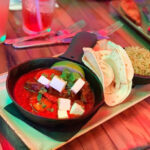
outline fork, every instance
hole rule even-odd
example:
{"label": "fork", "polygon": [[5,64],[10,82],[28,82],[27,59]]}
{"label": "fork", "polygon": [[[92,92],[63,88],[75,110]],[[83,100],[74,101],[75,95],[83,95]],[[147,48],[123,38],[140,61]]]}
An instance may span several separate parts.
{"label": "fork", "polygon": [[91,33],[95,33],[97,35],[101,34],[99,35],[104,36],[108,36],[112,34],[116,31],[123,26],[123,23],[119,21],[118,21],[113,24],[103,29],[99,29],[101,30],[91,32]]}
{"label": "fork", "polygon": [[[26,41],[21,42],[13,44],[13,47],[18,48],[25,48],[29,47],[42,46],[46,45],[61,44],[62,43],[66,44],[70,43],[73,37],[77,32],[72,32],[74,33],[64,34],[59,36],[55,36],[49,39],[43,40]],[[96,34],[98,40],[102,39],[106,39],[110,38],[108,36],[112,34],[124,25],[119,21],[118,21],[113,24],[103,29],[96,31],[88,31],[88,32]]]}
{"label": "fork", "polygon": [[37,33],[39,34],[34,35],[26,36],[13,39],[7,39],[5,40],[4,44],[13,44],[29,40],[35,39],[41,37],[45,37],[49,35],[50,36],[56,36],[60,35],[65,34],[76,32],[78,31],[86,25],[85,21],[83,20],[81,20],[77,22],[67,28],[63,30],[56,31],[56,32],[51,30],[51,31],[48,30]]}

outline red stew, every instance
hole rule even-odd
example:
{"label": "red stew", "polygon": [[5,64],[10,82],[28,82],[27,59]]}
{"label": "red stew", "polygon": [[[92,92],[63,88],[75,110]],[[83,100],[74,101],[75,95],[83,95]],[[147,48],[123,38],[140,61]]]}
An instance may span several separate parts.
{"label": "red stew", "polygon": [[[80,91],[76,94],[72,93],[73,92],[68,92],[66,88],[60,93],[54,89],[50,87],[49,88],[43,87],[45,86],[36,81],[42,75],[43,75],[49,79],[50,81],[54,75],[60,76],[62,72],[52,69],[38,69],[33,71],[32,71],[23,75],[19,79],[16,83],[14,90],[14,95],[16,102],[26,110],[34,114],[48,118],[58,119],[58,98],[67,98],[71,99],[71,105],[75,102],[79,103],[80,104],[84,107],[84,114],[88,113],[93,107],[94,103],[94,96],[93,92],[90,87],[88,82],[86,80],[84,85]],[[73,115],[68,113],[69,118],[79,117],[77,115]]]}

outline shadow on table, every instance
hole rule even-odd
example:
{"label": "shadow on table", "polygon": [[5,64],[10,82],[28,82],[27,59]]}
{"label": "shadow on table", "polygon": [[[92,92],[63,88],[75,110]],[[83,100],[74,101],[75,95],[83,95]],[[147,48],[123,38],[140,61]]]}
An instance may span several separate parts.
{"label": "shadow on table", "polygon": [[81,123],[79,123],[73,126],[66,126],[68,127],[64,126],[50,127],[46,127],[39,125],[35,124],[37,123],[32,122],[24,117],[19,111],[13,103],[12,103],[8,105],[4,108],[4,109],[12,115],[19,119],[23,121],[27,124],[29,125],[43,134],[54,139],[54,140],[61,141],[66,141],[75,135],[81,128],[89,119],[88,119],[85,121]]}
{"label": "shadow on table", "polygon": [[0,118],[0,133],[2,133],[2,134],[10,144],[9,148],[8,146],[7,149],[8,150],[29,150],[29,149],[22,141],[17,135],[9,126],[4,120],[1,116]]}

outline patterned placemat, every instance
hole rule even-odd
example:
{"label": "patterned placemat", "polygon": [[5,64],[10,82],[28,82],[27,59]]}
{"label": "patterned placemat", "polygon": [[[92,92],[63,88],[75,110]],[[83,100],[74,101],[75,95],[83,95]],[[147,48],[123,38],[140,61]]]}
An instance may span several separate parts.
{"label": "patterned placemat", "polygon": [[9,97],[6,90],[6,85],[5,80],[6,82],[7,73],[0,75],[0,114],[4,121],[5,121],[24,143],[29,149],[40,150],[55,149],[82,135],[87,132],[108,120],[112,118],[118,114],[132,106],[150,96],[150,84],[142,86],[137,86],[133,88],[131,93],[124,103],[114,107],[109,107],[105,105],[102,106],[90,120],[86,122],[82,122],[82,123],[75,127],[68,128],[64,127],[50,128],[43,127],[31,122],[24,117],[16,108]]}

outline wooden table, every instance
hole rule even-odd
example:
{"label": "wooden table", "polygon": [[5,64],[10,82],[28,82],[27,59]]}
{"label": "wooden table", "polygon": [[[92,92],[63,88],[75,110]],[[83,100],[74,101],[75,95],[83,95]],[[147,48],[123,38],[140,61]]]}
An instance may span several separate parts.
{"label": "wooden table", "polygon": [[[150,109],[150,98],[143,101],[113,118],[105,123],[99,126],[62,147],[60,150],[102,150],[125,150],[142,146],[147,145],[150,141],[150,115],[149,117]],[[54,17],[52,25],[52,30],[57,30],[62,29],[68,26],[81,19],[85,20],[87,24],[82,30],[97,30],[105,27],[115,22],[115,20],[119,20],[124,21],[119,18],[114,10],[111,6],[111,1],[106,0],[102,1],[86,0],[58,0],[59,8],[56,8]],[[4,45],[0,44],[0,63],[1,61],[0,69],[0,73],[6,72],[12,67],[20,63],[31,59],[43,57],[50,57],[61,54],[66,51],[68,45],[61,45],[47,46],[35,48],[21,49],[15,49],[10,45]],[[124,22],[125,25],[124,28],[120,29],[109,37],[112,41],[117,43],[124,47],[127,46],[137,46],[135,45],[143,46],[149,48],[148,42],[144,39]],[[7,31],[7,38],[13,38],[23,36],[21,11],[13,11],[9,13],[9,21]],[[3,141],[0,133],[1,142]]]}

